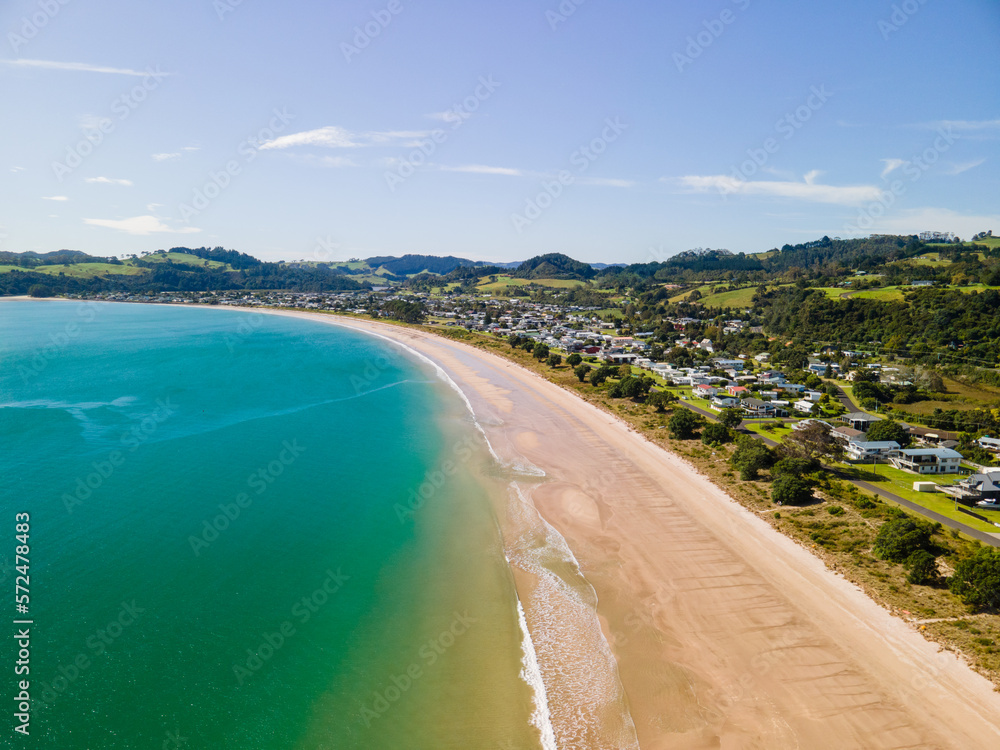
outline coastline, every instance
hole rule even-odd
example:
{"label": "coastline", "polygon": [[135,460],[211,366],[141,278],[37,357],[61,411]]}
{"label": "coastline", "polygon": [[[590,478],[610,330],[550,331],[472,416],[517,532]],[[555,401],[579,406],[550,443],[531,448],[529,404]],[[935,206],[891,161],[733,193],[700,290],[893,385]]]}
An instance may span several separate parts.
{"label": "coastline", "polygon": [[[989,682],[886,611],[804,549],[740,506],[682,459],[645,440],[622,421],[514,363],[475,348],[414,329],[315,313],[226,307],[249,312],[283,315],[348,327],[397,342],[439,368],[460,391],[500,462],[509,466],[543,469],[546,481],[518,482],[527,511],[535,511],[567,544],[572,563],[595,593],[601,638],[627,697],[627,706],[642,748],[829,747],[990,747],[1000,745],[1000,699]],[[520,594],[529,601],[535,581],[511,559]],[[559,747],[612,747],[583,738],[572,743],[560,736]],[[572,664],[576,677],[593,678],[584,659]],[[528,620],[540,650],[546,643],[537,621]],[[569,656],[580,648],[576,640],[561,643]],[[501,518],[507,533],[517,520]]]}
{"label": "coastline", "polygon": [[565,540],[598,597],[597,614],[613,654],[641,748],[778,747],[986,747],[1000,744],[1000,698],[986,679],[891,615],[813,555],[747,511],[680,458],[647,441],[621,421],[517,365],[467,345],[411,329],[355,319],[286,311],[271,312],[374,332],[416,350],[442,367],[464,392],[500,459],[539,466],[548,479],[534,486],[528,501]]}

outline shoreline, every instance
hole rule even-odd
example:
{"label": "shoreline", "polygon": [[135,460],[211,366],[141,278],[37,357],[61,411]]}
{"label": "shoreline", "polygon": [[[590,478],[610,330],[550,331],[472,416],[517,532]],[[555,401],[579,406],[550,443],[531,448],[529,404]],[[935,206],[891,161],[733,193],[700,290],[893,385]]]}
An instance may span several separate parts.
{"label": "shoreline", "polygon": [[[359,319],[316,313],[226,306],[217,308],[287,316],[351,328],[397,342],[446,373],[462,394],[491,445],[507,465],[536,465],[546,472],[546,481],[530,485],[527,504],[561,535],[598,598],[596,610],[605,644],[613,656],[641,748],[807,748],[1000,747],[1000,700],[989,681],[888,612],[812,554],[744,508],[683,459],[646,440],[623,421],[507,359],[423,331]],[[606,747],[594,743],[569,745],[563,741],[559,747]]]}
{"label": "shoreline", "polygon": [[[444,369],[466,394],[477,417],[505,460],[518,456],[546,471],[547,481],[536,486],[530,502],[567,543],[598,596],[597,615],[618,667],[641,748],[742,746],[761,741],[760,747],[984,747],[1000,745],[1000,699],[990,682],[887,611],[813,555],[745,509],[679,457],[647,441],[625,423],[516,364],[464,344],[411,329],[350,318],[289,311],[271,312],[378,333],[416,350]],[[536,413],[514,420],[519,393],[503,385],[527,386],[533,402],[544,400],[555,415],[611,445],[614,477],[576,478],[571,446],[556,445],[567,437],[556,430],[542,436],[537,424],[550,416]],[[670,525],[681,550],[670,550],[649,527],[666,532]],[[690,621],[686,626],[674,621],[679,614]],[[671,492],[679,485],[691,492]],[[661,511],[672,523],[662,524]],[[672,577],[681,567],[686,576]]]}

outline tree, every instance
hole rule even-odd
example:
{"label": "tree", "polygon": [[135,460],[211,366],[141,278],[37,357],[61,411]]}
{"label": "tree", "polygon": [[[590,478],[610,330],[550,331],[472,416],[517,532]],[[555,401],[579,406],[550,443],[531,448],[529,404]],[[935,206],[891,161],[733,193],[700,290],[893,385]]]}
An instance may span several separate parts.
{"label": "tree", "polygon": [[982,546],[972,557],[959,561],[955,566],[955,573],[949,581],[949,587],[952,592],[959,596],[968,604],[977,608],[1000,608],[1000,548]]}
{"label": "tree", "polygon": [[936,559],[931,553],[925,550],[918,550],[908,557],[905,564],[909,571],[906,579],[908,583],[918,585],[927,585],[935,583],[939,578]]}
{"label": "tree", "polygon": [[735,429],[743,422],[743,416],[739,409],[727,408],[721,411],[719,415],[719,422],[726,427],[730,429]]}
{"label": "tree", "polygon": [[577,365],[574,369],[574,373],[578,378],[581,383],[584,382],[585,378],[592,368],[589,364],[582,363]]}
{"label": "tree", "polygon": [[525,351],[531,353],[535,347],[535,343],[532,339],[528,339],[523,341],[522,346]]}
{"label": "tree", "polygon": [[776,477],[782,475],[789,475],[799,477],[816,471],[821,468],[820,463],[817,459],[799,458],[790,457],[779,460],[771,467],[771,476]]}
{"label": "tree", "polygon": [[668,427],[671,437],[675,439],[686,440],[694,437],[697,429],[701,424],[701,419],[693,412],[686,408],[682,408],[675,411],[668,424]]}
{"label": "tree", "polygon": [[773,481],[771,491],[772,502],[782,505],[799,505],[813,499],[811,483],[799,476],[792,474],[782,474]]}
{"label": "tree", "polygon": [[676,396],[668,392],[662,391],[654,391],[649,396],[646,403],[655,407],[657,413],[664,413],[668,405],[677,400]]}
{"label": "tree", "polygon": [[902,563],[914,553],[927,547],[930,542],[930,532],[928,528],[907,517],[899,517],[887,521],[880,527],[873,546],[873,551],[876,557],[893,562]]}
{"label": "tree", "polygon": [[581,364],[582,360],[581,354],[576,353],[572,353],[567,357],[566,361],[569,366],[575,367]]}
{"label": "tree", "polygon": [[532,356],[539,360],[545,360],[549,355],[549,348],[546,344],[540,343],[536,343],[532,350]]}
{"label": "tree", "polygon": [[828,457],[834,460],[839,460],[843,454],[843,448],[832,436],[829,430],[824,424],[817,422],[812,422],[805,427],[794,431],[788,436],[782,444],[782,454],[787,457],[795,457],[811,459],[815,458]]}
{"label": "tree", "polygon": [[595,371],[590,377],[590,381],[593,386],[598,387],[604,383],[607,379],[607,373],[603,367]]}
{"label": "tree", "polygon": [[762,442],[741,434],[737,439],[737,448],[730,460],[732,465],[739,470],[741,479],[745,481],[757,480],[760,471],[770,468],[775,462],[775,454]]}
{"label": "tree", "polygon": [[709,423],[702,429],[702,442],[706,444],[716,444],[721,445],[729,442],[731,438],[730,430],[724,425],[720,423]]}
{"label": "tree", "polygon": [[632,375],[632,369],[631,365],[627,364],[621,364],[618,370],[618,378],[624,378],[628,377]]}
{"label": "tree", "polygon": [[28,292],[30,297],[37,298],[45,298],[53,296],[50,288],[41,284],[35,284],[30,286]]}
{"label": "tree", "polygon": [[560,365],[562,361],[561,355],[557,354],[549,354],[547,360],[547,364],[551,367],[555,367]]}
{"label": "tree", "polygon": [[902,448],[910,443],[910,437],[903,427],[899,423],[889,419],[884,419],[873,424],[867,432],[866,439],[870,441],[896,441]]}
{"label": "tree", "polygon": [[828,363],[826,366],[824,373],[824,377],[830,379],[834,378],[834,371],[832,365]]}

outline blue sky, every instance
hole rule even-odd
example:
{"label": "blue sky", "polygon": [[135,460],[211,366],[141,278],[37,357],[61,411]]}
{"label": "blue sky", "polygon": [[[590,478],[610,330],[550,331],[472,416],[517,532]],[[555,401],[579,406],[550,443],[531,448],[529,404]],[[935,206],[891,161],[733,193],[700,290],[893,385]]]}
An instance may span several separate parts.
{"label": "blue sky", "polygon": [[684,3],[594,0],[511,0],[501,3],[413,0],[275,3],[258,0],[183,0],[158,4],[105,0],[13,0],[0,7],[0,84],[5,102],[0,143],[0,250],[73,249],[109,256],[175,246],[225,246],[268,259],[332,260],[412,252],[506,261],[557,251],[591,262],[646,262],[698,246],[753,252],[821,237],[940,230],[963,236],[1000,226],[1000,5],[993,0],[844,0],[836,4],[742,0]]}

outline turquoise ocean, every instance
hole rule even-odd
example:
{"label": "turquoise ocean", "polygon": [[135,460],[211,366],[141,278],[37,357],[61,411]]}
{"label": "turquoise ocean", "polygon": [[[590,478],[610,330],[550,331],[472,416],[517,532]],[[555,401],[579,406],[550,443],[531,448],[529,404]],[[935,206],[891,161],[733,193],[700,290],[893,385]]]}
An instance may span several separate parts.
{"label": "turquoise ocean", "polygon": [[[3,746],[34,748],[397,749],[540,748],[544,720],[497,519],[507,483],[459,394],[427,363],[388,341],[324,323],[244,311],[64,301],[0,302],[0,520],[0,572],[8,624],[14,619],[14,514],[30,513],[30,736],[5,731]],[[13,637],[6,637],[0,653],[9,726],[15,694]]]}

